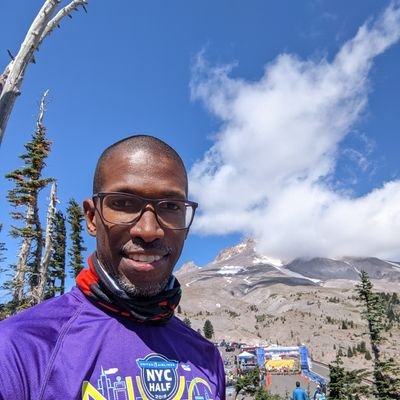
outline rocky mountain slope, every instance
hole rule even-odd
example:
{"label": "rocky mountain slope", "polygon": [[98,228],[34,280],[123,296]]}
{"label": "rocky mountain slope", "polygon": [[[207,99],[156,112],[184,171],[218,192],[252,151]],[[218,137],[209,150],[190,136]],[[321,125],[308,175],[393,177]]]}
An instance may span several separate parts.
{"label": "rocky mountain slope", "polygon": [[[293,345],[303,343],[308,346],[314,359],[325,362],[331,362],[340,347],[345,355],[349,348],[356,348],[363,341],[368,342],[365,323],[360,317],[360,305],[354,287],[358,280],[358,275],[361,270],[366,270],[378,291],[399,293],[400,283],[400,266],[398,262],[386,261],[375,258],[345,258],[338,260],[324,258],[298,259],[286,264],[257,253],[254,241],[250,240],[222,251],[213,262],[200,269],[193,263],[186,264],[175,273],[182,285],[181,318],[189,318],[194,329],[202,329],[205,320],[209,319],[213,325],[215,333],[215,340],[225,340],[245,342],[249,344],[270,344]],[[400,353],[396,345],[400,338],[399,328],[394,327],[388,334],[385,350],[390,355],[400,358]],[[370,365],[363,353],[343,360],[351,367],[362,367]]]}

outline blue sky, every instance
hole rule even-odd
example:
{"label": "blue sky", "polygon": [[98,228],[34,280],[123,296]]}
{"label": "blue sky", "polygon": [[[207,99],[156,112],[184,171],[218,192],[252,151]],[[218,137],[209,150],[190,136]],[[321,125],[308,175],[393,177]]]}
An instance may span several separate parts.
{"label": "blue sky", "polygon": [[[10,209],[4,198],[11,185],[2,177],[22,164],[18,158],[34,129],[40,96],[48,88],[50,92],[45,121],[53,148],[44,175],[57,178],[60,209],[64,210],[71,197],[80,202],[90,195],[93,169],[100,152],[111,143],[132,133],[151,133],[168,142],[182,155],[191,177],[191,197],[200,202],[199,212],[179,264],[191,260],[202,266],[211,261],[221,249],[249,236],[257,237],[259,250],[271,257],[286,261],[297,256],[375,256],[400,260],[399,100],[400,30],[399,2],[368,0],[359,1],[331,0],[258,0],[148,1],[120,0],[114,3],[91,0],[86,14],[82,11],[65,20],[46,40],[27,71],[22,91],[11,116],[0,151],[0,198],[1,220],[5,225],[0,237],[9,247],[7,263],[15,262],[16,244],[7,236]],[[7,49],[15,54],[42,1],[3,0],[0,30],[0,68],[4,68],[8,61]],[[85,235],[87,248],[94,249],[94,241]],[[41,195],[45,203],[48,190]]]}

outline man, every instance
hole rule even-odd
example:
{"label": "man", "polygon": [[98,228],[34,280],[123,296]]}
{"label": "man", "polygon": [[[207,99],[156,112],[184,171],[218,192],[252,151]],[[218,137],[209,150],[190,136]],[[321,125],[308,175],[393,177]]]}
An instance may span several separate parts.
{"label": "man", "polygon": [[300,386],[300,382],[298,380],[296,383],[296,388],[293,390],[292,395],[292,400],[308,400],[305,390]]}
{"label": "man", "polygon": [[312,397],[313,400],[325,400],[326,398],[325,394],[320,385],[318,385]]}
{"label": "man", "polygon": [[225,380],[223,366],[219,353],[213,345],[172,315],[181,295],[179,283],[171,273],[179,258],[198,204],[187,200],[188,185],[186,170],[180,157],[169,145],[154,137],[141,135],[129,137],[105,149],[98,162],[94,178],[93,197],[83,202],[88,232],[96,238],[96,252],[89,257],[89,268],[81,272],[77,278],[77,286],[69,293],[50,300],[8,319],[0,324],[0,399],[36,400],[59,399],[111,400],[128,399],[159,400],[200,398],[225,399]]}

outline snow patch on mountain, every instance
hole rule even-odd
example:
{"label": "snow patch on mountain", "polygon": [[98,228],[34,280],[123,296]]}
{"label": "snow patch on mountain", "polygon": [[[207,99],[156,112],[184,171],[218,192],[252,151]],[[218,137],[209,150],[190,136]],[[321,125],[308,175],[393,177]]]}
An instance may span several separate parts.
{"label": "snow patch on mountain", "polygon": [[396,271],[400,271],[400,267],[399,264],[393,262],[387,261],[385,262],[391,265],[392,265],[393,269],[398,270]]}
{"label": "snow patch on mountain", "polygon": [[308,277],[304,275],[290,270],[286,268],[282,267],[283,268],[277,268],[286,275],[289,276],[297,278],[299,278],[311,281],[312,282],[318,284],[322,282],[320,279],[316,279]]}
{"label": "snow patch on mountain", "polygon": [[357,274],[360,274],[361,272],[356,266],[347,261],[343,260],[342,262],[343,262],[351,267],[355,270]]}
{"label": "snow patch on mountain", "polygon": [[199,279],[195,279],[191,281],[186,283],[185,285],[186,287],[190,287],[190,285],[194,283]]}
{"label": "snow patch on mountain", "polygon": [[233,283],[232,282],[232,279],[229,277],[225,276],[223,277],[225,281],[229,284]]}
{"label": "snow patch on mountain", "polygon": [[243,281],[247,284],[250,285],[252,283],[249,279],[249,276],[248,276],[244,278],[243,277]]}
{"label": "snow patch on mountain", "polygon": [[241,266],[229,265],[225,265],[216,273],[223,275],[234,275],[244,270],[245,269]]}
{"label": "snow patch on mountain", "polygon": [[252,262],[254,263],[252,264],[268,264],[276,267],[280,267],[283,266],[283,262],[281,260],[277,259],[262,255],[257,255],[259,256],[255,256]]}

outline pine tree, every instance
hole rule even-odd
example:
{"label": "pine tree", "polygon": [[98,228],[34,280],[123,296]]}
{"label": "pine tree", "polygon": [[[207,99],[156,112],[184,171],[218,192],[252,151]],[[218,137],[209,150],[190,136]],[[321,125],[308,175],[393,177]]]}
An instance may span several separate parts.
{"label": "pine tree", "polygon": [[83,228],[82,224],[84,217],[82,210],[78,203],[73,199],[69,200],[69,205],[67,209],[68,215],[67,220],[70,225],[71,232],[70,230],[71,247],[67,254],[70,256],[70,266],[73,272],[73,275],[75,278],[84,267],[84,262],[82,253],[87,250],[83,245],[83,241],[82,234]]}
{"label": "pine tree", "polygon": [[[259,387],[256,392],[254,398],[256,400],[282,400],[282,396],[281,398],[278,394],[272,394],[268,391],[264,390],[263,388]],[[286,395],[288,396],[283,398],[285,398],[289,399],[289,395]]]}
{"label": "pine tree", "polygon": [[359,352],[364,353],[366,353],[367,349],[366,348],[366,343],[365,341],[361,341],[359,348]]}
{"label": "pine tree", "polygon": [[339,354],[337,354],[335,361],[331,364],[329,364],[329,377],[328,390],[329,394],[328,398],[334,400],[354,400],[369,393],[368,387],[361,382],[369,373],[363,369],[358,369],[350,371],[344,370],[343,363]]}
{"label": "pine tree", "polygon": [[187,317],[186,316],[183,320],[183,321],[187,326],[191,327],[191,322],[189,318]]}
{"label": "pine tree", "polygon": [[50,142],[46,137],[46,129],[43,124],[43,118],[45,109],[46,91],[41,100],[40,110],[35,131],[30,142],[24,145],[27,152],[18,157],[24,161],[24,166],[7,174],[6,178],[14,182],[16,186],[8,192],[7,198],[9,203],[17,210],[11,213],[13,219],[18,222],[22,222],[22,227],[13,225],[10,234],[13,238],[22,239],[17,263],[13,266],[15,275],[13,279],[5,284],[11,292],[12,298],[11,307],[13,311],[27,306],[26,293],[28,280],[31,291],[37,282],[43,244],[43,235],[39,215],[38,200],[39,192],[51,182],[54,178],[42,178],[42,171],[46,165],[45,161],[51,149]]}
{"label": "pine tree", "polygon": [[207,319],[204,324],[203,329],[204,335],[207,339],[211,339],[213,337],[214,333],[214,329],[212,324],[210,320]]}
{"label": "pine tree", "polygon": [[330,399],[341,400],[345,400],[345,372],[344,367],[342,367],[343,362],[339,354],[337,354],[334,363],[329,364],[329,378],[328,391]]}
{"label": "pine tree", "polygon": [[255,393],[256,393],[260,383],[260,377],[259,366],[250,370],[245,374],[238,377],[235,384],[235,399],[237,398],[238,394],[242,392],[242,393],[247,394],[253,397]]}
{"label": "pine tree", "polygon": [[351,358],[351,356],[352,358],[354,354],[351,347],[349,346],[347,350],[347,357]]}
{"label": "pine tree", "polygon": [[384,360],[381,354],[380,347],[383,340],[383,334],[385,326],[385,310],[379,294],[373,291],[373,285],[366,271],[360,273],[360,282],[356,287],[357,292],[363,308],[361,315],[367,321],[374,365],[373,370],[373,374],[375,389],[375,397],[382,400],[396,399],[400,398],[400,381],[397,379],[400,374],[400,367],[392,360]]}
{"label": "pine tree", "polygon": [[49,272],[47,281],[46,298],[53,297],[59,294],[64,294],[65,288],[65,284],[66,250],[66,242],[67,236],[66,231],[65,218],[62,212],[58,211],[55,216],[55,221],[53,235],[53,239],[54,245],[51,259],[49,267]]}

